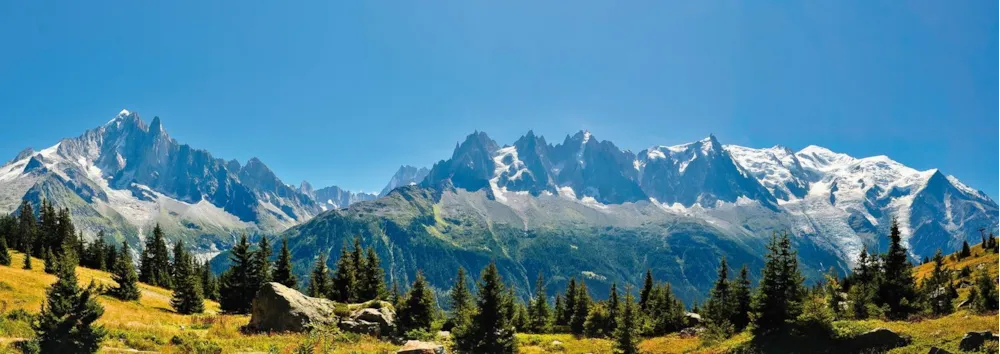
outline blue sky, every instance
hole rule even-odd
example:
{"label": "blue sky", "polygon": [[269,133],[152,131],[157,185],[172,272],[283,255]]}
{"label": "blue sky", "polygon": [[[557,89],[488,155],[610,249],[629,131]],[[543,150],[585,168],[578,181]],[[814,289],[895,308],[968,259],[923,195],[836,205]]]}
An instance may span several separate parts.
{"label": "blue sky", "polygon": [[309,179],[316,187],[335,184],[354,190],[378,191],[401,163],[427,166],[449,156],[455,143],[474,130],[484,130],[500,143],[510,143],[530,128],[556,142],[581,128],[635,152],[651,145],[687,143],[714,133],[722,142],[762,148],[779,144],[798,149],[813,143],[856,156],[885,155],[919,169],[936,167],[998,198],[998,42],[997,3],[984,1],[842,1],[812,2],[704,1],[581,1],[567,2],[509,1],[395,1],[230,2],[192,1],[49,2],[11,1],[0,4],[0,160],[7,160],[26,146],[41,148],[104,123],[124,107],[139,112],[147,121],[159,115],[172,137],[227,159],[259,157],[289,184]]}

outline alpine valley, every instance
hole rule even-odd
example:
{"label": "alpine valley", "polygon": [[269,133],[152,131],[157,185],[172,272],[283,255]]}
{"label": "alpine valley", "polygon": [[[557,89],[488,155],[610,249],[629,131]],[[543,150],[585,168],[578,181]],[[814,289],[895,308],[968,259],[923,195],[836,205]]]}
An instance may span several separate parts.
{"label": "alpine valley", "polygon": [[674,292],[688,304],[702,299],[715,279],[720,256],[735,265],[745,264],[757,275],[771,234],[787,232],[792,235],[806,279],[817,280],[831,267],[844,274],[862,249],[884,250],[889,223],[896,217],[913,260],[932,255],[940,247],[945,254],[957,250],[966,239],[978,242],[980,228],[997,228],[998,204],[988,196],[935,169],[919,171],[882,156],[856,158],[813,145],[796,152],[781,146],[760,149],[722,144],[713,136],[688,144],[653,147],[634,153],[582,131],[553,144],[529,131],[510,145],[500,145],[483,132],[474,132],[457,145],[451,157],[428,168],[401,167],[380,194],[356,193],[332,186],[315,190],[307,181],[295,187],[283,183],[261,160],[227,161],[169,138],[158,117],[147,124],[135,113],[123,111],[108,123],[39,151],[25,150],[0,168],[0,212],[15,212],[23,199],[37,206],[45,197],[61,208],[69,208],[78,228],[91,240],[102,230],[105,236],[138,247],[154,224],[160,224],[171,242],[182,239],[220,270],[226,263],[225,253],[239,233],[288,237],[297,273],[305,275],[319,253],[329,254],[334,265],[341,248],[360,236],[363,245],[376,247],[390,281],[407,285],[419,269],[439,291],[451,286],[457,266],[476,271],[495,259],[502,275],[524,295],[531,292],[537,273],[544,273],[550,293],[563,289],[570,276],[585,280],[596,298],[606,297],[610,283],[638,285],[645,270],[673,285]]}

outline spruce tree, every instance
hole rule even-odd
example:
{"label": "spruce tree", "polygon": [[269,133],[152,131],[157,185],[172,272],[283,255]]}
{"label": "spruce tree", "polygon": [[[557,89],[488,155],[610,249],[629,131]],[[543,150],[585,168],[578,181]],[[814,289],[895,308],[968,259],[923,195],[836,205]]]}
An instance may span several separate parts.
{"label": "spruce tree", "polygon": [[621,304],[620,301],[616,283],[613,282],[610,289],[607,303],[608,317],[607,326],[604,330],[608,335],[612,335],[617,326],[620,319]]}
{"label": "spruce tree", "polygon": [[172,280],[169,254],[161,227],[157,224],[154,228],[152,237],[148,238],[140,259],[140,265],[139,280],[150,285],[171,289]]}
{"label": "spruce tree", "polygon": [[[46,199],[42,199],[39,209],[39,219],[37,232],[32,247],[33,253],[41,255],[48,261],[48,251],[61,246],[59,239],[59,225],[58,214],[54,208]],[[54,274],[54,271],[49,273]]]}
{"label": "spruce tree", "polygon": [[974,289],[975,297],[970,296],[973,312],[981,314],[996,312],[1000,303],[1000,298],[998,298],[997,278],[990,276],[988,269],[984,268],[979,271],[975,279]]}
{"label": "spruce tree", "polygon": [[436,308],[436,303],[434,296],[421,271],[417,271],[415,280],[411,286],[402,307],[398,313],[398,324],[403,334],[412,330],[430,330]]}
{"label": "spruce tree", "polygon": [[622,305],[621,315],[617,322],[617,326],[614,332],[614,352],[620,354],[635,354],[639,353],[638,347],[639,339],[639,324],[640,310],[635,302],[630,290],[627,289],[625,293],[625,300]]}
{"label": "spruce tree", "polygon": [[512,300],[507,297],[501,277],[495,263],[491,262],[482,272],[477,288],[476,301],[477,310],[470,324],[459,328],[454,332],[455,346],[459,353],[517,353],[517,345],[514,330],[508,310],[508,302]]}
{"label": "spruce tree", "polygon": [[51,249],[45,248],[44,251],[44,255],[43,259],[44,263],[44,271],[49,274],[55,274],[57,270],[56,268],[57,258],[53,253]]}
{"label": "spruce tree", "polygon": [[548,304],[545,288],[545,282],[542,273],[539,271],[535,286],[535,295],[530,304],[529,317],[530,321],[528,327],[529,331],[533,333],[548,333],[551,329],[551,311]]}
{"label": "spruce tree", "polygon": [[592,303],[585,281],[581,281],[577,287],[577,293],[574,304],[573,313],[569,323],[571,332],[575,334],[582,334],[584,330],[584,325]]}
{"label": "spruce tree", "polygon": [[250,249],[250,245],[244,233],[237,244],[231,249],[230,258],[230,266],[220,279],[220,308],[227,313],[245,314],[250,312],[252,300],[257,291],[256,261],[253,253]]}
{"label": "spruce tree", "polygon": [[890,243],[888,251],[883,258],[882,267],[883,273],[879,278],[877,293],[877,304],[890,307],[885,316],[895,320],[904,319],[916,310],[915,303],[917,299],[914,278],[912,272],[912,266],[909,261],[906,248],[901,244],[901,236],[897,221],[893,219],[890,234]]}
{"label": "spruce tree", "polygon": [[[80,258],[84,253],[82,238],[82,232],[78,238],[67,207],[58,211],[57,222],[57,236],[51,240],[49,246],[55,255],[64,256],[70,254],[74,257],[73,264],[78,264]],[[69,247],[62,247],[66,245]]]}
{"label": "spruce tree", "polygon": [[472,295],[468,287],[464,268],[459,267],[456,276],[453,286],[449,293],[450,298],[449,303],[451,310],[449,315],[448,322],[452,328],[466,326],[471,319],[472,314],[475,310],[472,300]]}
{"label": "spruce tree", "polygon": [[32,257],[30,251],[31,251],[30,247],[29,247],[24,255],[22,269],[29,270],[33,269],[32,268]]}
{"label": "spruce tree", "polygon": [[127,243],[123,241],[119,254],[115,259],[115,263],[113,267],[112,278],[118,285],[109,291],[112,296],[124,301],[138,301],[142,295],[138,285],[138,276],[134,267]]}
{"label": "spruce tree", "polygon": [[654,286],[654,282],[651,271],[650,269],[646,269],[645,278],[643,287],[640,293],[639,306],[642,311],[646,311],[649,298]]}
{"label": "spruce tree", "polygon": [[553,305],[552,323],[556,325],[560,325],[559,320],[561,314],[565,313],[565,306],[563,301],[563,297],[559,294],[556,294]]}
{"label": "spruce tree", "polygon": [[512,285],[509,289],[508,297],[511,298],[511,323],[517,332],[526,332],[529,322],[529,318],[527,306],[514,295],[515,289]]}
{"label": "spruce tree", "polygon": [[171,304],[175,311],[181,314],[192,314],[204,312],[203,292],[200,282],[200,275],[195,271],[193,259],[183,247],[183,241],[178,241],[175,251],[174,260],[174,289]]}
{"label": "spruce tree", "polygon": [[610,316],[607,303],[603,302],[596,302],[590,306],[589,311],[583,326],[583,330],[582,334],[586,337],[593,338],[603,338],[612,333],[606,332],[609,326]]}
{"label": "spruce tree", "polygon": [[968,241],[963,241],[962,249],[961,250],[959,254],[959,259],[963,259],[971,256],[971,250]]}
{"label": "spruce tree", "polygon": [[731,296],[730,283],[728,279],[728,266],[725,258],[722,258],[719,267],[717,279],[711,291],[705,306],[706,318],[712,324],[718,326],[726,326],[732,317],[734,310],[732,306],[734,302]]}
{"label": "spruce tree", "polygon": [[[19,241],[14,247],[22,252],[26,254],[33,254],[32,249],[34,245],[34,241],[37,227],[37,222],[35,218],[32,206],[27,200],[23,200],[18,213],[18,223],[17,230],[19,236],[15,238]],[[36,251],[34,254],[38,254]]]}
{"label": "spruce tree", "polygon": [[376,299],[381,300],[386,296],[385,277],[381,264],[374,247],[369,247],[366,252],[365,261],[360,264],[364,267],[358,274],[360,276],[359,289],[359,300],[366,301]]}
{"label": "spruce tree", "polygon": [[325,253],[320,253],[315,263],[310,275],[309,284],[307,291],[307,295],[318,298],[329,297],[333,290],[326,262],[327,262]]}
{"label": "spruce tree", "polygon": [[576,300],[578,293],[577,284],[575,278],[571,277],[568,281],[563,304],[563,310],[557,314],[557,324],[562,325],[569,325],[576,306]]}
{"label": "spruce tree", "polygon": [[219,284],[217,279],[211,271],[211,267],[209,262],[205,262],[200,269],[200,273],[202,290],[202,294],[205,299],[215,300],[219,300]]}
{"label": "spruce tree", "polygon": [[0,235],[0,265],[5,266],[10,266],[12,262],[10,254],[7,245],[6,238],[2,235]]}
{"label": "spruce tree", "polygon": [[95,353],[100,349],[101,343],[106,335],[105,328],[93,324],[103,315],[104,309],[96,300],[96,287],[93,282],[87,289],[78,289],[74,264],[61,259],[57,267],[58,280],[46,290],[47,297],[37,321],[32,324],[35,333],[39,348],[42,353]]}
{"label": "spruce tree", "polygon": [[928,303],[928,307],[933,314],[938,315],[945,315],[951,313],[954,309],[952,303],[952,294],[949,290],[951,283],[951,276],[949,271],[944,268],[944,258],[939,248],[932,260],[934,264],[933,270],[928,278],[923,281],[922,286],[922,290],[923,296]]}
{"label": "spruce tree", "polygon": [[282,245],[275,267],[274,277],[273,281],[277,282],[290,288],[296,288],[297,284],[297,279],[294,273],[291,261],[291,255],[288,246],[288,238],[282,238]]}
{"label": "spruce tree", "polygon": [[357,298],[357,271],[356,264],[353,260],[352,253],[348,253],[346,243],[342,245],[340,256],[337,261],[336,269],[334,270],[333,283],[333,299],[342,302],[354,302]]}
{"label": "spruce tree", "polygon": [[824,289],[824,293],[826,301],[826,306],[829,308],[835,319],[841,317],[840,296],[840,285],[838,281],[838,277],[835,268],[831,267],[826,275],[826,281]]}
{"label": "spruce tree", "polygon": [[755,333],[760,336],[784,329],[787,322],[798,317],[801,311],[801,305],[804,294],[803,281],[797,265],[796,253],[791,250],[791,242],[786,232],[782,237],[773,236],[767,248],[768,252],[765,256],[765,263],[757,293],[753,300]]}
{"label": "spruce tree", "polygon": [[752,291],[748,268],[745,263],[741,269],[738,278],[732,284],[732,297],[734,301],[732,317],[730,321],[737,332],[744,330],[750,322],[750,314],[752,311]]}
{"label": "spruce tree", "polygon": [[254,253],[255,263],[255,279],[254,279],[257,289],[272,280],[272,265],[270,259],[272,252],[270,241],[266,235],[262,235],[257,249]]}

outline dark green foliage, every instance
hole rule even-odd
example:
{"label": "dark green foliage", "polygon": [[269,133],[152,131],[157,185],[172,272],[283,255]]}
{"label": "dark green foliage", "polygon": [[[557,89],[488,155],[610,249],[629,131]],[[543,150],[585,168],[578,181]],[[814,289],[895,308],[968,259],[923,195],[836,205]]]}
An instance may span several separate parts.
{"label": "dark green foliage", "polygon": [[411,286],[402,307],[398,313],[398,324],[402,333],[405,333],[412,330],[430,330],[436,308],[436,302],[432,291],[429,287],[422,273],[418,271],[415,280]]}
{"label": "dark green foliage", "polygon": [[81,265],[92,269],[103,270],[107,270],[113,267],[113,264],[107,264],[107,246],[104,240],[103,231],[100,231],[94,241],[89,245],[87,247],[81,259]]}
{"label": "dark green foliage", "polygon": [[609,290],[609,297],[607,302],[608,318],[607,326],[604,331],[610,336],[617,327],[620,317],[621,305],[616,283],[612,283],[611,287]]}
{"label": "dark green foliage", "polygon": [[132,301],[139,300],[141,296],[141,292],[138,286],[138,276],[134,267],[127,243],[123,241],[119,254],[115,259],[115,263],[113,267],[112,278],[118,285],[110,290],[110,294],[119,299],[126,301]]}
{"label": "dark green foliage", "polygon": [[96,353],[106,334],[103,327],[93,325],[103,314],[103,308],[96,300],[95,286],[92,282],[88,289],[78,289],[74,263],[63,261],[59,261],[57,268],[57,281],[46,290],[47,297],[37,321],[33,324],[39,349],[43,353]]}
{"label": "dark green foliage", "polygon": [[30,251],[30,247],[25,254],[23,262],[22,269],[29,270],[31,270],[33,266],[32,265],[32,257]]}
{"label": "dark green foliage", "polygon": [[249,313],[252,300],[258,289],[255,253],[250,251],[250,245],[244,233],[237,244],[231,249],[230,258],[230,267],[222,275],[220,281],[220,307],[224,312],[242,314]]}
{"label": "dark green foliage", "polygon": [[962,249],[961,250],[958,254],[958,259],[963,259],[971,256],[971,250],[969,245],[967,241],[963,241]]}
{"label": "dark green foliage", "polygon": [[576,300],[578,293],[577,284],[575,278],[571,277],[568,281],[562,308],[556,315],[556,325],[569,325],[576,306]]}
{"label": "dark green foliage", "polygon": [[552,322],[556,325],[560,325],[558,319],[561,314],[565,313],[565,305],[562,297],[560,294],[556,294],[555,296],[553,308],[553,318]]}
{"label": "dark green foliage", "polygon": [[526,304],[515,297],[515,288],[512,286],[509,291],[508,295],[511,299],[511,323],[517,332],[527,332],[528,325],[530,320]]}
{"label": "dark green foliage", "polygon": [[386,295],[385,276],[381,264],[374,247],[370,247],[366,251],[365,259],[361,264],[360,272],[358,273],[359,279],[359,300],[364,301],[375,299],[383,299]]}
{"label": "dark green foliage", "polygon": [[389,301],[393,304],[395,308],[399,309],[402,305],[403,297],[399,288],[398,282],[394,279],[392,283],[392,288],[390,292]]}
{"label": "dark green foliage", "polygon": [[734,327],[735,331],[739,332],[745,329],[750,324],[750,314],[752,311],[752,291],[748,268],[745,263],[741,269],[738,277],[731,285],[734,310],[730,321]]}
{"label": "dark green foliage", "polygon": [[799,271],[796,253],[791,248],[791,242],[786,232],[781,237],[773,236],[767,248],[766,259],[757,293],[753,300],[753,309],[755,314],[753,318],[755,334],[764,335],[783,329],[789,321],[796,319],[801,312],[801,305],[805,290],[802,284],[803,279]]}
{"label": "dark green foliage", "polygon": [[326,263],[326,255],[322,252],[318,257],[311,273],[309,285],[307,291],[307,295],[314,297],[329,297],[333,290],[329,275],[329,272]]}
{"label": "dark green foliage", "polygon": [[534,333],[547,333],[551,331],[552,312],[549,306],[546,295],[545,286],[545,282],[542,273],[539,273],[535,286],[535,293],[534,297],[531,301],[529,309],[529,318],[528,331]]}
{"label": "dark green foliage", "polygon": [[202,289],[202,294],[203,298],[217,301],[219,298],[219,284],[217,279],[211,270],[209,263],[205,262],[200,268],[200,282]]}
{"label": "dark green foliage", "polygon": [[513,300],[507,297],[503,282],[495,263],[490,263],[482,272],[477,288],[476,313],[468,326],[459,327],[454,331],[455,347],[459,353],[517,353],[517,343],[514,335],[515,331],[511,323],[511,316],[508,302]]}
{"label": "dark green foliage", "polygon": [[621,315],[619,319],[617,327],[614,332],[614,352],[621,354],[634,354],[639,353],[638,346],[639,338],[639,327],[640,309],[635,302],[630,290],[626,290],[625,295],[625,300],[622,304]]}
{"label": "dark green foliage", "polygon": [[867,319],[870,315],[869,307],[873,305],[876,284],[877,266],[874,257],[870,257],[865,249],[862,249],[855,268],[851,275],[845,280],[852,283],[848,291],[849,317],[856,319]]}
{"label": "dark green foliage", "polygon": [[729,322],[733,315],[734,311],[734,300],[731,295],[730,284],[728,277],[728,267],[725,258],[721,258],[716,282],[711,291],[708,299],[705,305],[705,317],[711,323],[721,326]]}
{"label": "dark green foliage", "polygon": [[585,282],[581,281],[577,287],[577,293],[575,298],[572,316],[569,323],[571,332],[575,334],[583,334],[584,326],[592,301]]}
{"label": "dark green foliage", "polygon": [[174,274],[174,289],[171,301],[171,305],[179,314],[189,314],[202,313],[204,310],[203,291],[200,283],[200,274],[196,272],[193,258],[184,248],[183,241],[178,241],[175,247],[173,268]]}
{"label": "dark green foliage", "polygon": [[889,248],[882,261],[882,274],[878,278],[878,284],[875,302],[880,306],[888,306],[888,310],[885,315],[890,319],[898,320],[906,318],[917,310],[917,295],[914,278],[912,272],[912,266],[909,261],[906,248],[901,244],[901,237],[897,222],[894,218],[891,228]]}
{"label": "dark green foliage", "polygon": [[654,287],[654,283],[652,274],[650,269],[647,269],[645,275],[644,284],[642,289],[640,293],[639,306],[642,311],[646,311],[650,296]]}
{"label": "dark green foliage", "polygon": [[288,238],[282,238],[282,246],[279,252],[278,258],[275,265],[275,271],[273,277],[273,281],[277,282],[290,288],[296,288],[297,284],[297,280],[291,261],[291,254],[288,245]]}
{"label": "dark green foliage", "polygon": [[0,265],[5,266],[10,266],[12,262],[8,248],[6,238],[2,235],[0,235]]}
{"label": "dark green foliage", "polygon": [[257,249],[254,253],[255,265],[255,278],[256,288],[257,288],[272,280],[272,265],[270,259],[272,252],[270,241],[266,235],[262,235]]}
{"label": "dark green foliage", "polygon": [[[33,241],[32,249],[32,253],[42,255],[48,261],[47,251],[61,246],[58,214],[53,206],[43,199],[39,208],[39,221],[37,231]],[[49,273],[54,275],[54,271]]]}
{"label": "dark green foliage", "polygon": [[333,300],[344,302],[351,302],[357,299],[357,268],[351,253],[348,252],[346,242],[342,247],[333,276]]}
{"label": "dark green foliage", "polygon": [[44,271],[49,274],[55,274],[57,270],[56,267],[57,260],[56,256],[52,253],[51,249],[45,248],[43,254],[44,254],[43,258],[44,262]]}
{"label": "dark green foliage", "polygon": [[[649,326],[649,335],[658,336],[677,331],[681,329],[685,326],[685,313],[683,303],[675,296],[669,283],[663,283],[654,287],[650,293],[645,313],[645,317],[651,322]],[[697,312],[694,308],[691,312]]]}
{"label": "dark green foliage", "polygon": [[456,276],[454,284],[449,293],[450,298],[449,303],[451,311],[448,318],[447,323],[449,329],[463,326],[467,326],[475,310],[471,292],[468,287],[464,268],[459,267]]}
{"label": "dark green foliage", "polygon": [[928,308],[932,314],[939,315],[944,315],[952,313],[954,309],[952,302],[953,296],[951,289],[953,289],[951,276],[949,271],[944,268],[944,258],[939,248],[936,253],[933,259],[934,267],[929,277],[923,281],[921,290],[922,296],[927,302]]}
{"label": "dark green foliage", "polygon": [[147,284],[170,289],[172,284],[172,280],[170,262],[170,258],[162,230],[158,224],[154,227],[152,237],[148,238],[140,257],[140,261],[139,280]]}
{"label": "dark green foliage", "polygon": [[831,267],[826,277],[826,283],[824,289],[824,296],[826,301],[826,305],[829,309],[834,317],[834,318],[841,317],[840,296],[840,285],[838,282],[838,277],[835,269]]}
{"label": "dark green foliage", "polygon": [[598,302],[591,305],[590,309],[583,326],[583,335],[592,338],[603,338],[612,334],[614,332],[609,332],[609,328],[611,325],[611,315],[609,309],[609,304],[605,302]]}
{"label": "dark green foliage", "polygon": [[970,293],[971,307],[974,312],[982,314],[996,312],[1000,303],[1000,297],[998,299],[997,278],[991,277],[988,270],[984,267],[976,276],[972,294]]}
{"label": "dark green foliage", "polygon": [[24,253],[28,254],[32,254],[32,249],[34,245],[34,241],[37,230],[37,222],[31,205],[27,200],[23,200],[18,213],[18,224],[17,229],[18,235],[16,238],[18,241],[14,247]]}

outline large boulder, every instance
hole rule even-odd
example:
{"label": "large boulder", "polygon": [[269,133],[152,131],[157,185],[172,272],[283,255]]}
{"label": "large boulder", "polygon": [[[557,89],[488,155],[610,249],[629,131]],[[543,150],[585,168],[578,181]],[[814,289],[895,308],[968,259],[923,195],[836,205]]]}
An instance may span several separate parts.
{"label": "large boulder", "polygon": [[258,290],[252,303],[251,319],[248,327],[253,330],[262,331],[285,332],[303,332],[317,326],[337,324],[337,318],[334,311],[336,304],[331,300],[309,297],[295,290],[275,282],[271,282],[264,285]]}
{"label": "large boulder", "polygon": [[984,345],[986,341],[996,341],[1000,340],[997,335],[989,331],[984,331],[980,332],[968,332],[962,339],[959,345],[959,349],[963,351],[973,351],[978,349]]}
{"label": "large boulder", "polygon": [[[381,337],[385,335],[390,335],[395,332],[396,327],[395,322],[395,312],[391,305],[385,302],[369,302],[369,303],[350,305],[349,308],[355,308],[346,319],[342,319],[338,325],[344,331]],[[373,307],[364,307],[366,306],[375,306]]]}
{"label": "large boulder", "polygon": [[848,345],[854,350],[860,352],[875,352],[886,351],[890,349],[907,345],[909,343],[909,339],[902,336],[897,333],[885,328],[877,328],[870,331],[850,339]]}
{"label": "large boulder", "polygon": [[411,340],[405,343],[397,352],[397,354],[445,354],[446,352],[444,346],[436,343]]}

